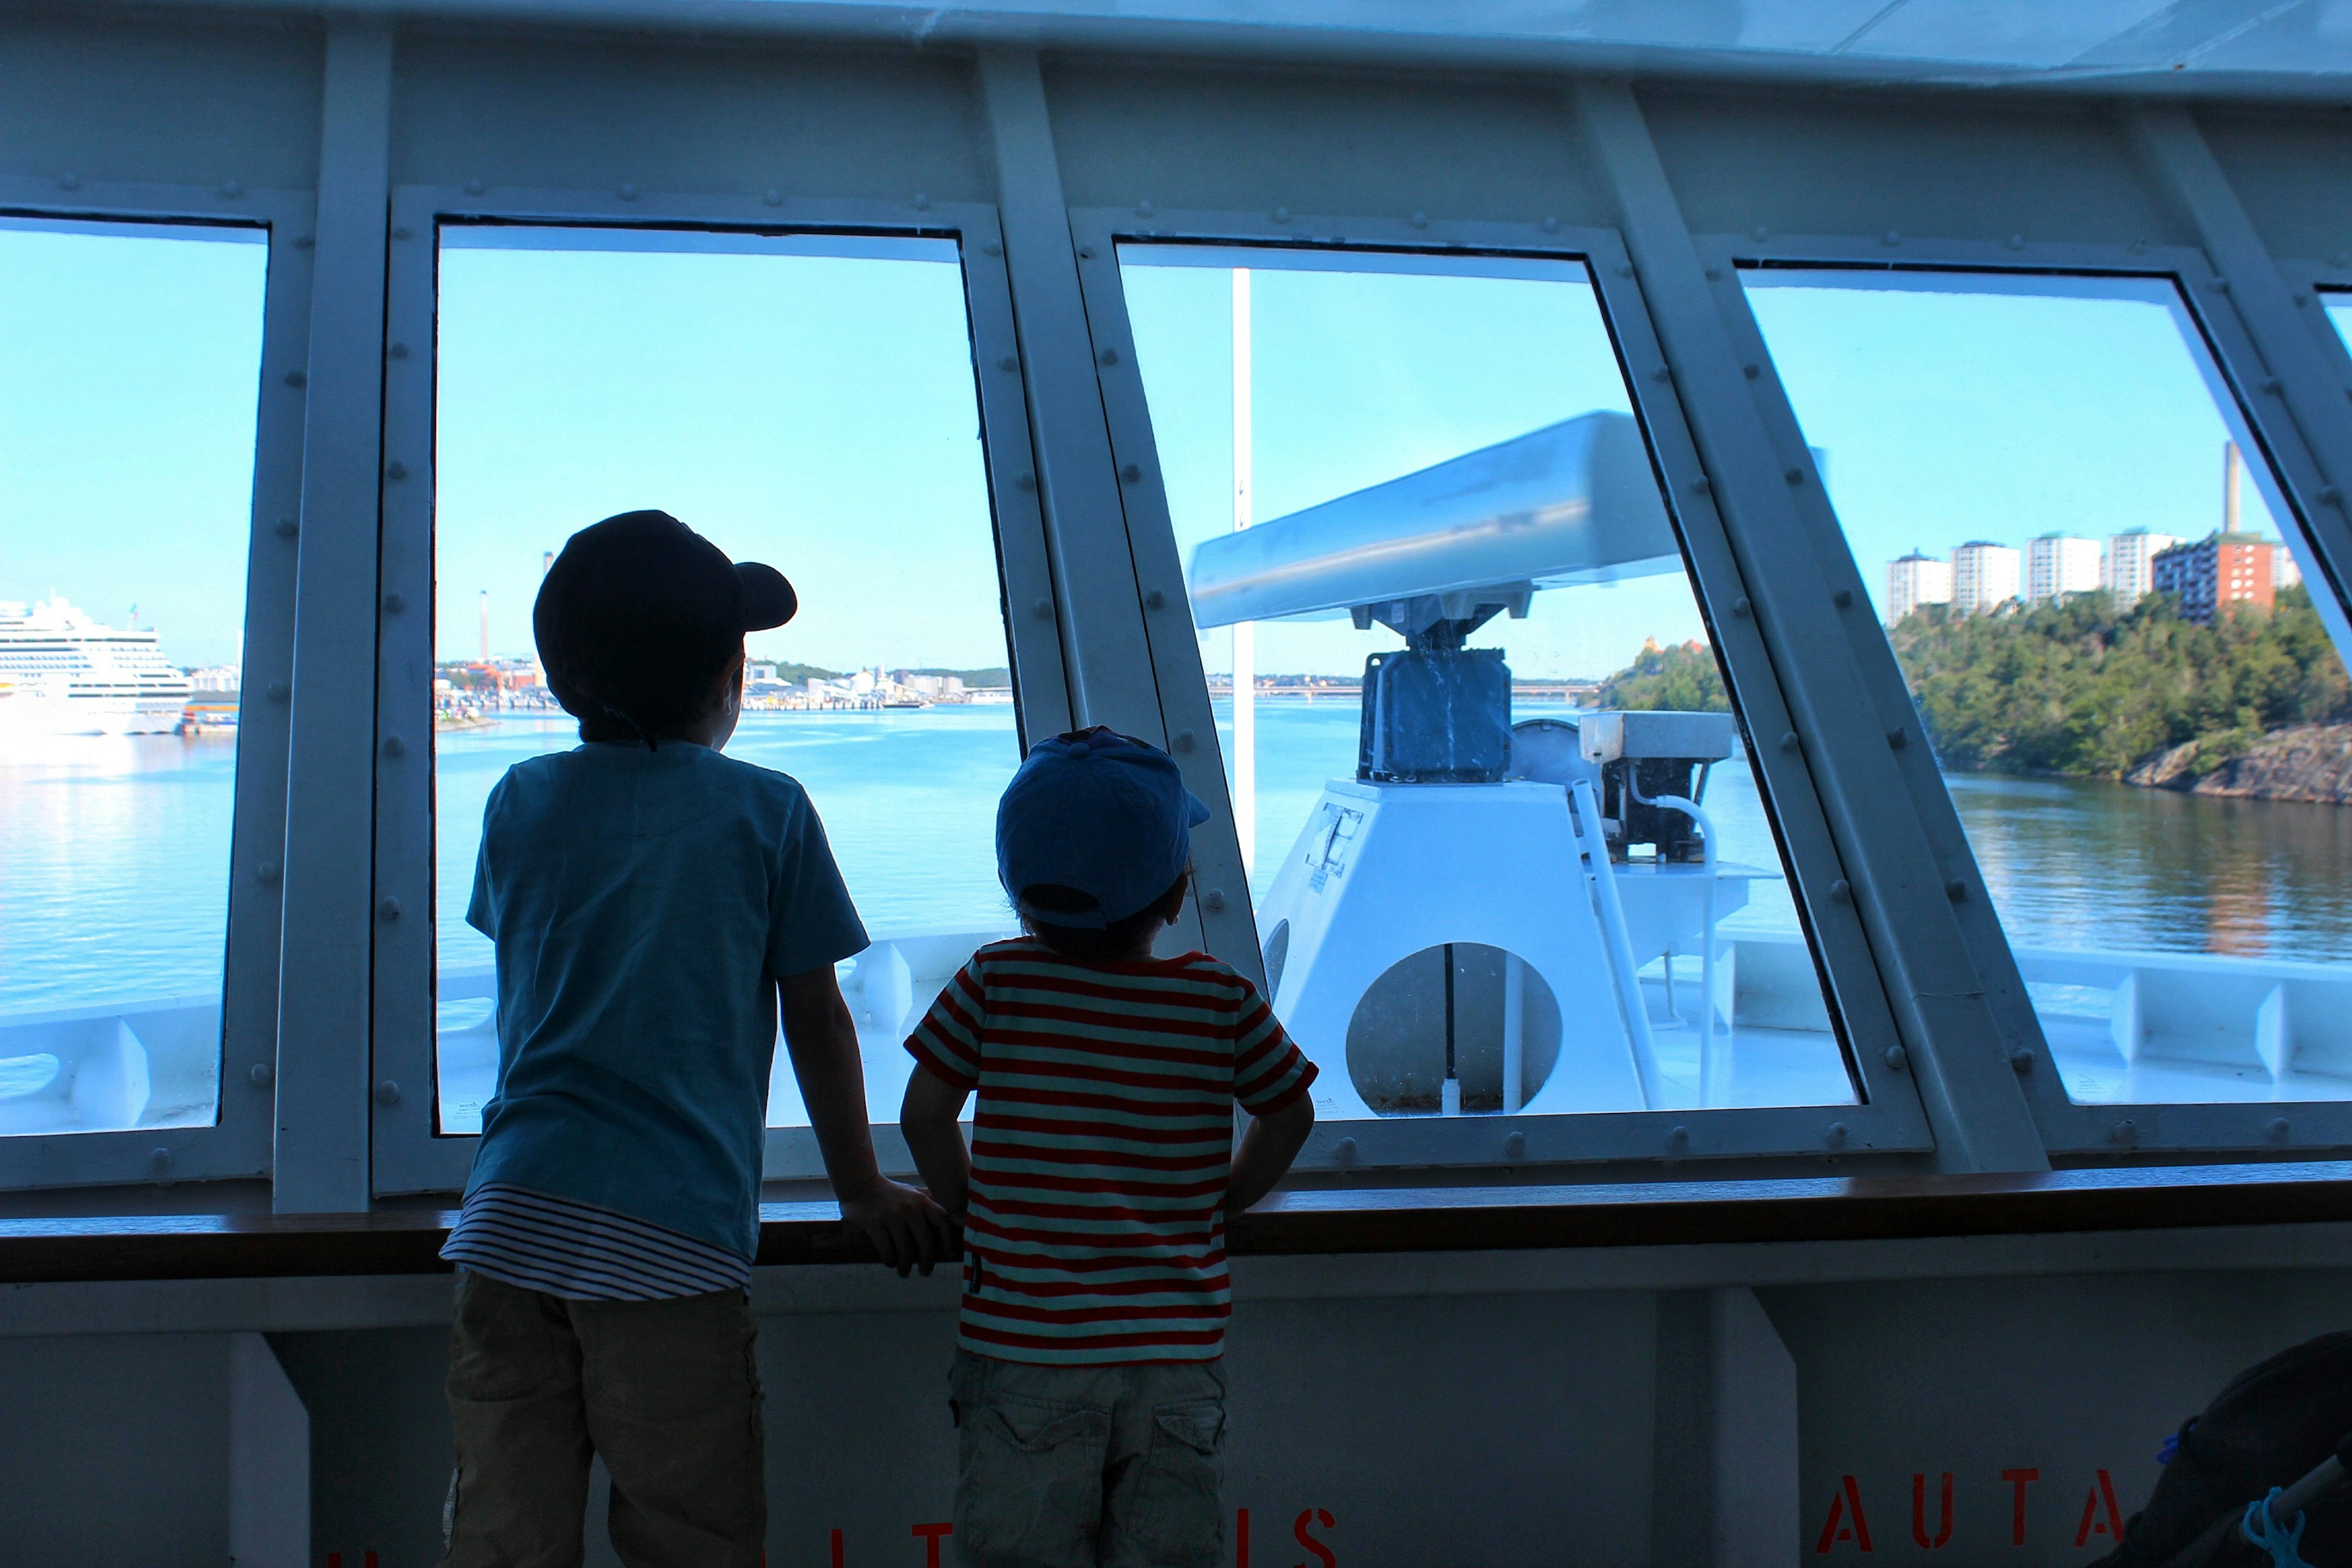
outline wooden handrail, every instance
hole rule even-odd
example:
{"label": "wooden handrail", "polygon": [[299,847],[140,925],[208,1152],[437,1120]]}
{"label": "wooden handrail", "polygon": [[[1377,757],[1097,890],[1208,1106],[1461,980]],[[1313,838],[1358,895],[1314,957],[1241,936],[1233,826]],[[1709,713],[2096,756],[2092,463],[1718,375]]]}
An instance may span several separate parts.
{"label": "wooden handrail", "polygon": [[[1237,1255],[1294,1255],[1860,1240],[2352,1221],[2352,1162],[2123,1168],[2018,1174],[1874,1176],[1536,1186],[1320,1190],[1281,1194],[1230,1222],[1229,1250]],[[394,1208],[359,1215],[200,1215],[0,1219],[0,1282],[432,1273],[447,1268],[436,1257],[455,1212],[442,1208]],[[784,1266],[873,1261],[873,1253],[825,1202],[762,1204],[759,1264]]]}

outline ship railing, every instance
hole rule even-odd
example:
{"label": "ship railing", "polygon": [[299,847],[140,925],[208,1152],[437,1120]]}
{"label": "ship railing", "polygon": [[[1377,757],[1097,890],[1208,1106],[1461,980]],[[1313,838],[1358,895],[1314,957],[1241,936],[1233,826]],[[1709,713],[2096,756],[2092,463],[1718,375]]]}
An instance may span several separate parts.
{"label": "ship railing", "polygon": [[[2352,1100],[2352,965],[2231,954],[2016,947],[2014,953],[2070,1090],[2077,1100]],[[0,1136],[205,1125],[215,1121],[222,1076],[220,998],[198,994],[69,1007],[0,1010]],[[875,1115],[892,1121],[908,1062],[899,1042],[949,979],[978,945],[1013,933],[1010,926],[882,930],[866,951],[841,965],[841,985],[857,1026]],[[1814,969],[1799,934],[1726,926],[1717,990],[1728,1004],[1734,1054],[1741,1028],[1827,1030]],[[488,963],[445,968],[439,977],[438,1069],[446,1087],[455,1076],[479,1076],[484,1092],[496,1071],[495,973]],[[780,1052],[775,1126],[804,1121]],[[1642,975],[1655,1017],[1672,1017],[1654,963]]]}

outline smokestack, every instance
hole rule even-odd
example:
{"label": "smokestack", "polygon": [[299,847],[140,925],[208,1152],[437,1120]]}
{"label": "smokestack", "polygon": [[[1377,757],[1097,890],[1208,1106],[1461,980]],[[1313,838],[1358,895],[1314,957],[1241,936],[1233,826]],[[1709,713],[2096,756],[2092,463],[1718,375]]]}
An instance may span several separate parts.
{"label": "smokestack", "polygon": [[487,589],[481,591],[479,601],[479,647],[481,662],[487,664],[490,657],[489,630],[489,611]]}
{"label": "smokestack", "polygon": [[542,562],[542,579],[551,569],[552,563],[555,557],[555,552],[551,551],[543,552]]}
{"label": "smokestack", "polygon": [[2232,535],[2239,531],[2241,516],[2240,502],[2242,454],[2234,440],[2225,442],[2225,476],[2223,531]]}

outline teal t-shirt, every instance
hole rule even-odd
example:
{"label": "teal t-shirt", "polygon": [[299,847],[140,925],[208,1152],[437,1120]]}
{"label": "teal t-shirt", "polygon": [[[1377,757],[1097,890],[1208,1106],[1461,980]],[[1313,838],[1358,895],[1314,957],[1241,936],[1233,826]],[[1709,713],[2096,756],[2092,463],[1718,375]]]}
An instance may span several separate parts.
{"label": "teal t-shirt", "polygon": [[604,1207],[753,1257],[766,1103],[778,1028],[777,978],[811,972],[858,952],[868,943],[807,795],[795,780],[686,742],[661,745],[595,742],[518,763],[495,786],[488,804],[468,921],[496,945],[500,1068],[467,1190],[495,1181]]}

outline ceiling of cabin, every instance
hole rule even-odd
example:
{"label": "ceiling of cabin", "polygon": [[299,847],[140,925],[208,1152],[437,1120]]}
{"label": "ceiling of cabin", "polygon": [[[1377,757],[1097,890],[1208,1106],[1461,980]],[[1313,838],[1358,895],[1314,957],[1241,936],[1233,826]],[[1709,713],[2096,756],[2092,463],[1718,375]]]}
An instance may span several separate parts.
{"label": "ceiling of cabin", "polygon": [[[1361,60],[1598,69],[1789,81],[1937,82],[1991,87],[2048,87],[2293,98],[2352,96],[2352,0],[960,0],[931,5],[896,0],[260,0],[301,8],[646,27],[661,31],[791,33],[895,40],[919,46],[998,44],[1271,58]],[[255,0],[177,0],[193,9],[253,4]]]}

